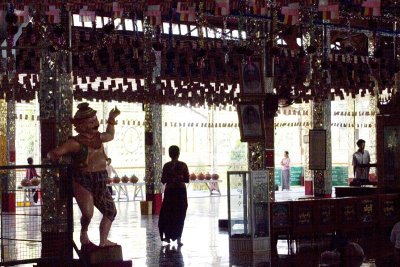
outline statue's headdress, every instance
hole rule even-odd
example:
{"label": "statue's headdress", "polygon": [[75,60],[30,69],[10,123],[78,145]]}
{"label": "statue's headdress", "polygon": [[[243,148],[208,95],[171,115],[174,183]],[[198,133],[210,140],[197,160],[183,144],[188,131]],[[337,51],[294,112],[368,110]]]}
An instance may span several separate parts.
{"label": "statue's headdress", "polygon": [[75,123],[79,123],[79,121],[90,118],[94,116],[95,116],[97,111],[89,107],[89,103],[85,102],[78,104],[78,110],[71,121],[75,124]]}

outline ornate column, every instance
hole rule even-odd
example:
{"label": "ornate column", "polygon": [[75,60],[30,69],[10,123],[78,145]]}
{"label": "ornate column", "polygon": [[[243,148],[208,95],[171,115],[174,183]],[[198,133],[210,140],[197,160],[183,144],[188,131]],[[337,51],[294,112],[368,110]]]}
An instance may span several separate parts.
{"label": "ornate column", "polygon": [[312,171],[313,175],[314,187],[314,195],[322,197],[330,197],[332,192],[332,158],[331,135],[331,104],[330,99],[326,99],[326,100],[314,102],[312,104],[312,121],[313,129],[322,129],[326,130],[326,170],[316,170]]}
{"label": "ornate column", "polygon": [[7,165],[7,129],[7,105],[5,101],[4,100],[0,100],[0,149],[3,153],[0,153],[0,165],[5,166],[3,165]]}
{"label": "ornate column", "polygon": [[[154,103],[152,99],[147,99],[147,104],[144,105],[145,117],[144,127],[145,129],[145,172],[146,194],[146,201],[152,201],[152,212],[158,214],[161,207],[162,200],[161,187],[162,157],[162,108],[160,104]],[[160,74],[161,62],[160,52],[152,50],[152,27],[146,18],[144,21],[144,41],[145,43],[144,60],[147,67],[147,74],[144,82],[145,90],[150,90],[151,86],[153,90],[157,90],[156,79]],[[151,59],[153,57],[152,52],[154,55],[156,66]]]}
{"label": "ornate column", "polygon": [[[261,34],[263,34],[264,40],[262,44],[263,48],[262,54],[263,66],[263,74],[265,82],[264,88],[266,93],[263,106],[264,110],[264,123],[265,139],[263,145],[264,152],[263,153],[263,158],[259,159],[265,164],[261,167],[268,171],[268,191],[270,201],[275,201],[275,161],[274,157],[275,149],[274,145],[275,125],[275,116],[278,106],[274,101],[277,101],[274,95],[274,58],[271,51],[276,42],[275,39],[274,28],[278,20],[277,9],[268,9],[268,13],[273,19],[263,24],[264,29]],[[267,108],[269,110],[265,112]],[[250,156],[250,149],[249,154]]]}
{"label": "ornate column", "polygon": [[313,170],[313,188],[315,196],[324,197],[330,197],[332,192],[332,158],[331,135],[331,83],[329,69],[330,38],[330,30],[326,27],[325,22],[321,31],[316,30],[313,32],[314,38],[312,38],[315,46],[317,47],[317,52],[313,61],[313,78],[312,82],[314,93],[314,100],[312,104],[312,129],[322,129],[326,131],[326,148],[325,152],[326,162],[325,170]]}
{"label": "ornate column", "polygon": [[[302,132],[306,133],[302,135],[302,139],[306,134],[308,138],[307,143],[303,140],[302,144],[303,144],[302,150],[303,152],[303,158],[302,162],[304,170],[303,175],[304,175],[304,179],[305,195],[313,195],[313,189],[312,185],[313,183],[313,179],[312,170],[309,169],[309,142],[308,144],[309,138],[310,123],[312,120],[312,104],[310,103],[304,103],[304,107],[303,113],[301,117]],[[308,126],[303,126],[306,125]]]}
{"label": "ornate column", "polygon": [[[16,115],[15,114],[15,101],[14,99],[7,101],[7,155],[7,159],[8,165],[15,165],[16,161],[15,134],[16,136],[15,128],[16,124],[15,119]],[[16,192],[11,192],[16,190],[16,174],[15,170],[9,170],[8,173],[8,181],[7,186],[9,193],[14,193]]]}
{"label": "ornate column", "polygon": [[162,107],[158,104],[146,104],[145,107],[145,168],[146,194],[146,201],[153,201],[153,213],[158,214],[161,204],[161,184],[162,162],[162,126],[161,122]]}
{"label": "ornate column", "polygon": [[[72,135],[72,126],[69,119],[71,118],[73,97],[72,92],[71,56],[69,52],[65,51],[48,52],[47,45],[43,45],[41,61],[39,101],[40,107],[41,147],[41,151],[42,163],[48,163],[47,154],[49,151],[67,140],[68,136]],[[60,180],[60,176],[65,178],[66,174],[57,169],[42,169],[42,198],[43,202],[42,209],[42,258],[63,256],[72,259],[72,246],[70,251],[66,249],[69,241],[72,235],[72,208],[68,206],[70,199],[68,191],[72,188],[71,181]],[[61,23],[63,30],[63,34],[60,41],[70,45],[70,15],[62,6],[61,13]],[[63,163],[66,163],[65,158]]]}
{"label": "ornate column", "polygon": [[[6,42],[7,44],[5,58],[6,66],[5,77],[8,82],[9,92],[6,92],[6,102],[4,102],[5,111],[7,120],[4,125],[5,126],[6,142],[6,149],[4,150],[6,153],[6,160],[4,165],[15,165],[16,158],[15,143],[15,96],[14,98],[15,90],[12,86],[17,83],[18,79],[15,69],[15,50],[12,49],[16,42],[15,35],[18,31],[18,27],[14,22],[8,21],[7,24],[7,31]],[[16,179],[16,174],[15,170],[9,170],[3,174],[5,174],[4,180],[2,179],[3,184],[2,207],[2,211],[9,212],[15,212],[15,201]],[[9,4],[7,10],[7,15],[15,17],[13,4]]]}
{"label": "ornate column", "polygon": [[[0,100],[0,152],[1,150],[0,157],[0,166],[4,166],[8,164],[7,157],[7,105],[5,101],[4,100]],[[7,171],[4,171],[0,172],[0,185],[1,193],[6,192],[8,184],[7,183]]]}

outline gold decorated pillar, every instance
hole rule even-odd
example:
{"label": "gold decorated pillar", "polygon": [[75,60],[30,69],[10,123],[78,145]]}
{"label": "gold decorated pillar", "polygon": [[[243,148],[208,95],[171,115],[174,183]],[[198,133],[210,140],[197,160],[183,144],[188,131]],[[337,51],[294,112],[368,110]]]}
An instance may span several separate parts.
{"label": "gold decorated pillar", "polygon": [[153,213],[159,214],[158,213],[161,206],[161,184],[162,162],[162,120],[161,115],[162,107],[158,104],[145,104],[145,171],[146,193],[146,201],[153,201]]}
{"label": "gold decorated pillar", "polygon": [[[6,66],[5,77],[1,77],[2,81],[6,80],[8,84],[4,84],[3,86],[9,89],[5,93],[6,102],[4,102],[4,112],[6,113],[1,114],[7,118],[4,124],[5,130],[4,132],[6,136],[5,145],[5,149],[3,150],[6,154],[4,165],[15,165],[16,160],[15,141],[15,92],[17,88],[13,86],[18,83],[18,76],[15,70],[15,51],[13,48],[16,42],[16,34],[18,31],[18,26],[13,22],[8,22],[7,29],[5,57]],[[16,176],[15,169],[10,169],[4,173],[4,176],[2,180],[3,184],[2,205],[2,211],[9,212],[16,212],[15,202]],[[7,11],[9,15],[14,15],[14,8],[12,4],[9,4]]]}
{"label": "gold decorated pillar", "polygon": [[312,128],[317,130],[321,129],[326,131],[326,151],[325,149],[326,157],[326,163],[325,170],[312,170],[313,180],[314,196],[325,197],[330,197],[332,192],[332,157],[331,134],[331,104],[330,99],[325,99],[327,100],[315,101],[312,104]]}
{"label": "gold decorated pillar", "polygon": [[[145,172],[146,194],[146,201],[152,201],[152,212],[158,215],[160,210],[162,201],[161,184],[162,160],[162,106],[150,98],[145,100],[146,104],[144,104],[145,118],[144,126],[145,134]],[[154,32],[152,25],[149,24],[149,20],[147,17],[144,21],[144,41],[145,45],[144,56],[144,60],[146,67],[146,76],[144,82],[145,90],[154,92],[158,89],[157,82],[157,78],[160,74],[161,62],[161,52],[155,51],[152,47],[152,36]]]}
{"label": "gold decorated pillar", "polygon": [[[49,52],[47,44],[42,51],[40,66],[40,88],[39,93],[40,115],[41,139],[41,153],[42,163],[48,163],[47,157],[47,153],[59,145],[65,142],[72,133],[72,126],[70,120],[72,113],[72,106],[73,98],[72,89],[71,56],[68,51],[61,51]],[[42,253],[42,258],[55,257],[64,257],[72,259],[72,248],[68,242],[72,237],[72,215],[71,196],[69,193],[72,188],[72,181],[66,181],[65,177],[66,173],[60,169],[50,169],[44,168],[42,172]],[[62,36],[58,39],[70,47],[70,14],[63,6],[61,9],[61,20]],[[69,163],[64,158],[62,163]],[[44,32],[48,29],[42,29]]]}
{"label": "gold decorated pillar", "polygon": [[[15,118],[16,118],[15,111],[15,101],[14,99],[7,101],[7,162],[9,166],[14,165],[15,165],[16,161],[16,153],[15,142],[16,128],[15,130],[16,125]],[[15,191],[16,189],[16,175],[15,168],[14,170],[10,170],[8,171],[7,188],[9,192]]]}
{"label": "gold decorated pillar", "polygon": [[[5,167],[8,163],[7,156],[7,105],[5,101],[4,100],[0,100],[0,152],[0,165]],[[7,172],[5,171],[1,171],[3,172],[0,172],[1,193],[5,192],[7,189]]]}
{"label": "gold decorated pillar", "polygon": [[[329,69],[330,39],[330,30],[326,25],[327,21],[323,19],[323,26],[321,30],[313,32],[312,45],[315,45],[317,49],[312,61],[312,75],[313,79],[312,82],[314,98],[312,105],[312,121],[311,125],[313,130],[325,130],[325,140],[319,140],[322,144],[310,144],[313,150],[320,146],[325,146],[325,155],[320,155],[316,156],[316,151],[309,151],[310,154],[313,153],[313,157],[319,160],[318,157],[325,156],[325,169],[312,170],[314,196],[321,197],[331,197],[332,191],[332,157],[331,134],[331,81]],[[310,137],[310,142],[312,142],[316,139]],[[312,161],[309,166],[314,165]]]}

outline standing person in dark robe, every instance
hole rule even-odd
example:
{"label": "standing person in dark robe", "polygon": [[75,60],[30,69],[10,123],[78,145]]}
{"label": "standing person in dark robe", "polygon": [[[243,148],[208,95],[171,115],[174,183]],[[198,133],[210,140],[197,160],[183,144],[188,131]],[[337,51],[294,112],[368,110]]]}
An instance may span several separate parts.
{"label": "standing person in dark robe", "polygon": [[189,183],[189,172],[186,163],[178,161],[180,151],[178,146],[171,146],[169,149],[169,156],[171,157],[171,161],[166,163],[163,167],[161,181],[165,186],[164,197],[160,213],[158,225],[160,234],[161,240],[170,243],[171,240],[177,240],[177,245],[182,246],[181,238],[188,205],[187,200],[187,192],[185,183]]}

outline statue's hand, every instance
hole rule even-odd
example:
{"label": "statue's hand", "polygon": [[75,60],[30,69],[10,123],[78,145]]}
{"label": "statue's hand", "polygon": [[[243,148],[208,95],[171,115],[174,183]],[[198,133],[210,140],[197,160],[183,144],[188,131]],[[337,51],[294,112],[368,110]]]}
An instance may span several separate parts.
{"label": "statue's hand", "polygon": [[110,111],[109,116],[110,119],[114,119],[121,113],[119,109],[115,106],[115,108],[114,108]]}

